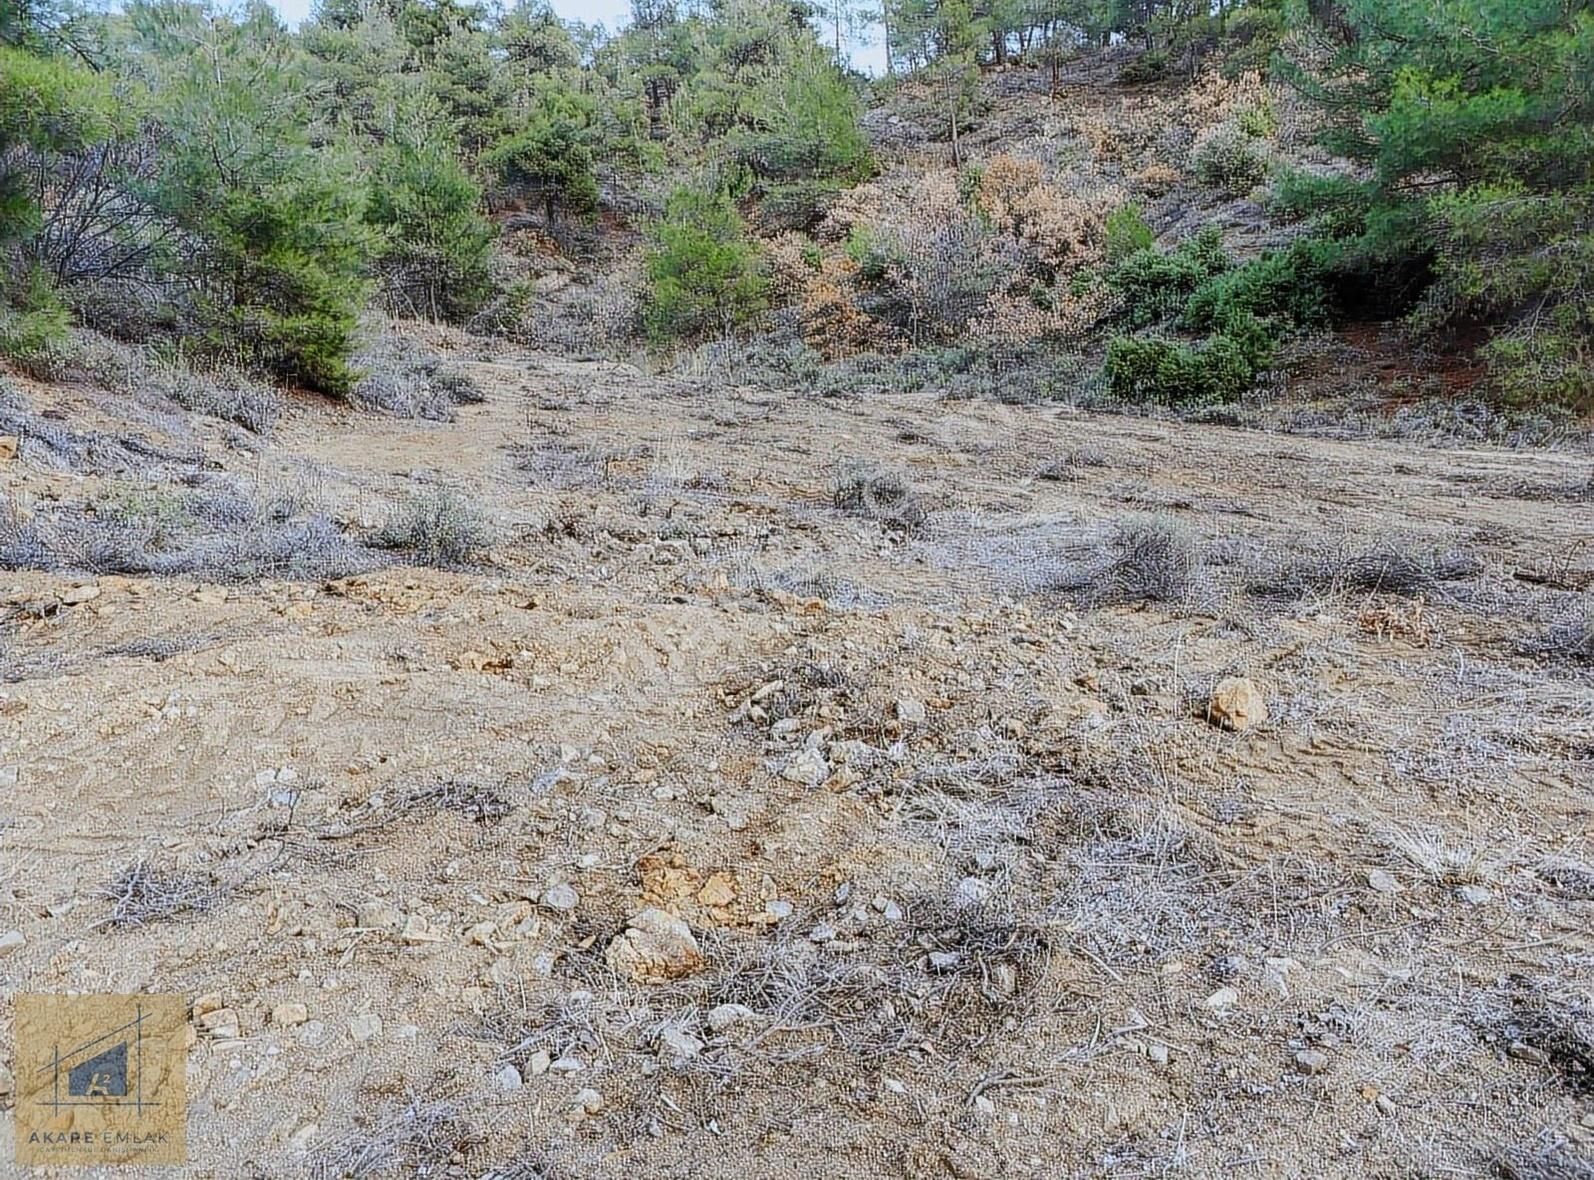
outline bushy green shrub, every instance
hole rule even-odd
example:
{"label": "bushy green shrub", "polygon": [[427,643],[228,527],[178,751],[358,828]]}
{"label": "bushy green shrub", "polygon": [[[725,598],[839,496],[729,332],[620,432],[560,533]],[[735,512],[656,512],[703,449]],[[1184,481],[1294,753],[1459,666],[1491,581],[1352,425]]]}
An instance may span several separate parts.
{"label": "bushy green shrub", "polygon": [[1119,336],[1110,341],[1105,368],[1109,388],[1116,397],[1135,402],[1152,401],[1175,405],[1234,400],[1252,387],[1258,370],[1242,344],[1228,336],[1215,336],[1199,347],[1155,336]]}
{"label": "bushy green shrub", "polygon": [[196,301],[202,331],[218,354],[231,356],[286,381],[336,395],[348,392],[355,376],[349,364],[358,312],[368,293],[362,276],[369,242],[360,217],[363,194],[345,178],[308,167],[295,176],[285,176],[263,185],[213,192],[213,200],[194,204],[191,224],[203,240],[208,282]]}
{"label": "bushy green shrub", "polygon": [[67,308],[41,271],[33,270],[8,300],[0,300],[0,355],[16,363],[25,371],[41,379],[54,379],[63,359],[71,328],[71,317]]}
{"label": "bushy green shrub", "polygon": [[1231,262],[1222,245],[1221,230],[1209,226],[1194,238],[1167,252],[1148,247],[1129,256],[1109,274],[1109,283],[1123,301],[1123,318],[1130,328],[1142,328],[1175,319],[1181,315],[1190,296],[1206,282],[1229,269]]}
{"label": "bushy green shrub", "polygon": [[873,166],[867,139],[859,125],[860,105],[856,94],[829,57],[814,46],[796,54],[762,88],[755,107],[755,129],[736,138],[738,159],[753,172],[764,195],[763,216],[776,229],[809,229],[824,213],[838,191],[867,177]]}
{"label": "bushy green shrub", "polygon": [[390,301],[402,310],[436,319],[461,320],[479,310],[491,290],[488,262],[493,230],[480,213],[481,190],[457,159],[440,147],[396,146],[384,152],[370,182],[365,219],[376,231],[374,266]]}
{"label": "bushy green shrub", "polygon": [[1586,404],[1594,400],[1587,342],[1594,328],[1594,138],[1594,85],[1589,84],[1594,22],[1588,3],[1547,0],[1476,0],[1442,4],[1384,0],[1339,0],[1310,52],[1288,69],[1291,81],[1324,110],[1322,145],[1356,165],[1357,180],[1296,181],[1284,195],[1286,205],[1317,217],[1319,231],[1343,245],[1338,274],[1355,276],[1369,296],[1392,290],[1415,312],[1415,326],[1441,333],[1484,326],[1497,334],[1483,351],[1501,391]]}
{"label": "bushy green shrub", "polygon": [[1211,278],[1192,294],[1181,317],[1181,326],[1192,330],[1222,331],[1245,316],[1274,321],[1282,325],[1307,326],[1319,324],[1327,318],[1330,296],[1326,287],[1327,273],[1336,253],[1331,243],[1305,238],[1285,251],[1275,252]]}
{"label": "bushy green shrub", "polygon": [[1106,253],[1108,264],[1117,266],[1141,251],[1149,249],[1154,245],[1155,236],[1138,205],[1132,203],[1122,206],[1109,215],[1106,221]]}
{"label": "bushy green shrub", "polygon": [[654,227],[645,265],[649,287],[644,319],[649,335],[656,343],[728,333],[753,318],[766,306],[766,282],[759,253],[747,239],[744,222],[728,195],[721,190],[688,186],[677,189],[668,199],[664,217]]}
{"label": "bushy green shrub", "polygon": [[1142,85],[1158,81],[1167,76],[1170,62],[1168,53],[1164,51],[1148,51],[1127,64],[1119,71],[1118,80],[1125,85]]}
{"label": "bushy green shrub", "polygon": [[564,118],[538,119],[514,136],[499,143],[485,154],[482,162],[510,190],[542,205],[546,218],[551,222],[561,213],[585,217],[597,209],[600,194],[593,171],[592,155],[580,129]]}

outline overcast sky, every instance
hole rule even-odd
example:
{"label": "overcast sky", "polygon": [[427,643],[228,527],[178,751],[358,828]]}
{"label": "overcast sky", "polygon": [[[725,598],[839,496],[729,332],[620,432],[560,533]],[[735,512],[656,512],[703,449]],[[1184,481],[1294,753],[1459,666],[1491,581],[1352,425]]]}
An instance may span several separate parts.
{"label": "overcast sky", "polygon": [[[561,17],[590,24],[601,23],[612,32],[619,28],[630,16],[630,0],[552,0],[552,7]],[[882,73],[884,68],[883,50],[878,44],[849,46],[849,55],[856,67],[873,74]],[[287,22],[295,26],[307,17],[314,0],[270,0]]]}

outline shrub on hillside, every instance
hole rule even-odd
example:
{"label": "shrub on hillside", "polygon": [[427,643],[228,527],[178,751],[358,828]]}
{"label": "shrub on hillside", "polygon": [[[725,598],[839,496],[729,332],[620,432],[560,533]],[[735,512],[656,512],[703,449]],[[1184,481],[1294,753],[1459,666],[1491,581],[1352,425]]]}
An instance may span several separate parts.
{"label": "shrub on hillside", "polygon": [[1106,241],[1105,245],[1107,262],[1112,265],[1121,264],[1140,251],[1150,249],[1154,244],[1155,236],[1138,205],[1131,203],[1119,207],[1108,216],[1105,226]]}
{"label": "shrub on hillside", "polygon": [[655,225],[647,258],[648,297],[644,317],[649,335],[656,342],[726,334],[749,321],[767,306],[767,289],[759,252],[747,238],[744,223],[730,197],[722,190],[688,186],[677,189],[668,199],[664,217]]}
{"label": "shrub on hillside", "polygon": [[482,191],[462,165],[443,149],[401,146],[387,151],[371,180],[365,218],[378,234],[374,247],[374,267],[392,310],[438,319],[461,320],[479,310],[490,292],[489,251],[494,231],[478,211]]}
{"label": "shrub on hillside", "polygon": [[1221,230],[1209,227],[1174,250],[1165,252],[1152,247],[1137,251],[1113,270],[1109,281],[1123,301],[1123,319],[1132,328],[1141,328],[1173,320],[1181,315],[1189,298],[1208,281],[1229,270],[1231,263],[1222,246]]}
{"label": "shrub on hillside", "polygon": [[539,118],[515,135],[497,144],[483,156],[482,162],[511,193],[541,205],[547,221],[552,222],[561,214],[587,216],[597,209],[600,194],[594,174],[592,154],[577,126],[561,118]]}
{"label": "shrub on hillside", "polygon": [[1269,168],[1268,158],[1259,140],[1249,134],[1236,122],[1226,122],[1198,134],[1191,151],[1191,164],[1196,177],[1200,183],[1229,197],[1245,196],[1265,179]]}
{"label": "shrub on hillside", "polygon": [[1331,245],[1317,240],[1301,240],[1285,251],[1267,253],[1263,257],[1210,278],[1190,296],[1181,318],[1181,326],[1193,330],[1220,331],[1247,315],[1299,327],[1320,324],[1327,316],[1331,299],[1326,276],[1335,252]]}
{"label": "shrub on hillside", "polygon": [[1198,347],[1159,337],[1119,336],[1110,341],[1105,368],[1109,389],[1117,397],[1134,402],[1154,402],[1176,405],[1235,400],[1253,386],[1258,369],[1243,343],[1220,334]]}

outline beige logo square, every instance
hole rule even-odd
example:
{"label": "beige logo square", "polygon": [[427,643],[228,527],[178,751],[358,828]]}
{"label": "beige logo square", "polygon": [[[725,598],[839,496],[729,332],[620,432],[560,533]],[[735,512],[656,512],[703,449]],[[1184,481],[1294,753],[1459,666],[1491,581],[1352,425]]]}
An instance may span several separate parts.
{"label": "beige logo square", "polygon": [[177,995],[78,995],[22,994],[17,996],[15,1017],[16,1155],[20,1165],[170,1164],[186,1162],[186,1003]]}

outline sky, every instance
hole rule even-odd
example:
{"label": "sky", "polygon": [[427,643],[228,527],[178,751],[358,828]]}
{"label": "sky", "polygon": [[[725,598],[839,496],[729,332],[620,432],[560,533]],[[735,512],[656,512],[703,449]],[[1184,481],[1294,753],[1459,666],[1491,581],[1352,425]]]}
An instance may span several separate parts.
{"label": "sky", "polygon": [[[587,24],[600,23],[613,32],[628,20],[630,11],[630,0],[551,0],[553,9],[564,19],[580,21]],[[855,67],[876,76],[884,71],[884,57],[882,45],[876,43],[851,45],[848,54]],[[281,16],[291,25],[295,26],[308,17],[313,0],[270,0]]]}

